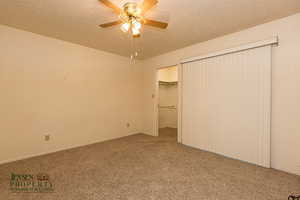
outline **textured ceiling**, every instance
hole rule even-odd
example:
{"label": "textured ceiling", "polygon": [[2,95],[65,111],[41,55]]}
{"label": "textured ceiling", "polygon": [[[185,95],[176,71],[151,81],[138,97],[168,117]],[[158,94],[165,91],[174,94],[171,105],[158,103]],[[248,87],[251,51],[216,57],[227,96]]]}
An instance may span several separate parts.
{"label": "textured ceiling", "polygon": [[[167,30],[161,30],[151,27],[145,27],[141,38],[136,41],[136,45],[141,49],[140,59],[147,58],[190,45],[199,42],[207,40],[276,19],[300,12],[300,0],[159,0],[159,5],[148,15],[155,19],[169,20],[169,26]],[[104,6],[96,0],[0,0],[0,24],[3,24],[25,30],[94,48],[126,56],[130,55],[130,39],[125,34],[121,32],[118,26],[106,29],[102,29],[97,25],[116,19],[112,11]],[[127,1],[121,0],[110,0],[121,7]]]}

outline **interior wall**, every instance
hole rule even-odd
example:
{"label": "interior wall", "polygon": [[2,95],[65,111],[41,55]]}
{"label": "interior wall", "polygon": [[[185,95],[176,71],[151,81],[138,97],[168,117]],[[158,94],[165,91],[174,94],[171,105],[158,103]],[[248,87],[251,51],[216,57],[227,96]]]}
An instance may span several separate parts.
{"label": "interior wall", "polygon": [[172,66],[174,67],[170,67],[159,69],[158,72],[158,79],[159,81],[170,82],[174,82],[178,81],[178,73],[177,66]]}
{"label": "interior wall", "polygon": [[[64,149],[102,141],[141,132],[142,88],[142,68],[138,65],[130,65],[129,58],[119,56],[39,35],[0,25],[0,89],[1,93],[0,104],[0,138],[1,144],[0,163]],[[46,142],[43,137],[50,133],[50,141]],[[129,122],[131,127],[126,127]]]}
{"label": "interior wall", "polygon": [[[177,105],[178,93],[178,89],[177,85],[173,84],[168,85],[164,84],[160,84],[159,87],[159,128],[177,128]],[[177,82],[178,80],[178,76],[177,67],[175,66],[176,67],[171,67],[159,69],[158,72],[158,79],[159,81],[170,82]]]}
{"label": "interior wall", "polygon": [[299,121],[300,111],[300,78],[300,63],[299,59],[300,45],[300,14],[296,14],[285,18],[251,28],[246,30],[221,37],[181,49],[149,59],[144,61],[144,105],[144,120],[143,129],[146,134],[154,135],[154,124],[153,119],[155,119],[154,99],[151,95],[155,93],[155,72],[157,68],[178,64],[180,60],[191,57],[197,56],[247,43],[266,39],[272,36],[279,36],[279,46],[273,48],[272,69],[272,105],[271,144],[271,166],[277,169],[293,173],[300,175],[300,158],[299,154],[300,138],[300,125]]}

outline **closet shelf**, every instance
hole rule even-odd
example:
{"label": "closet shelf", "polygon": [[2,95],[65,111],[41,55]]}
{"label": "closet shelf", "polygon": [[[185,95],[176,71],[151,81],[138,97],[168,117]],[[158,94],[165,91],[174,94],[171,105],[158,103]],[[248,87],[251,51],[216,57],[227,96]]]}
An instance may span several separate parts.
{"label": "closet shelf", "polygon": [[178,84],[178,82],[177,81],[173,82],[171,82],[159,81],[159,85],[168,86],[173,86]]}
{"label": "closet shelf", "polygon": [[176,106],[172,105],[170,106],[159,106],[159,109],[176,109]]}

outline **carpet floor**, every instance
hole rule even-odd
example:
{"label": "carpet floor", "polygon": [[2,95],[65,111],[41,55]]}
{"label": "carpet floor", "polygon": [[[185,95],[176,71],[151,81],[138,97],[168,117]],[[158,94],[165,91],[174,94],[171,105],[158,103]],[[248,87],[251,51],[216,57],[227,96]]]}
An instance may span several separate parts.
{"label": "carpet floor", "polygon": [[[287,200],[289,195],[300,193],[300,177],[272,169],[267,169],[182,145],[176,142],[176,129],[167,128],[160,130],[160,137],[155,137],[139,134],[118,139],[77,148],[6,164],[0,166],[0,200],[29,200],[33,199],[46,200],[203,200]],[[50,193],[14,193],[11,188],[16,187],[15,182],[11,185],[12,174],[31,174],[44,173],[48,174],[54,190]],[[18,178],[14,177],[13,180],[24,180],[29,177]]]}

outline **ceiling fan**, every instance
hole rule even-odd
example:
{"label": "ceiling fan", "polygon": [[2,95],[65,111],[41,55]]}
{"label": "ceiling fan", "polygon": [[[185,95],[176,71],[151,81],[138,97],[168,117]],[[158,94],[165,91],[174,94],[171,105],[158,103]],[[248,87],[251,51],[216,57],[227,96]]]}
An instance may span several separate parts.
{"label": "ceiling fan", "polygon": [[124,4],[122,8],[120,8],[108,0],[98,0],[102,3],[113,10],[113,12],[119,16],[119,20],[99,25],[99,26],[103,28],[107,28],[112,26],[121,24],[121,29],[123,32],[131,34],[134,37],[140,37],[142,25],[147,25],[163,29],[165,29],[168,27],[168,23],[158,21],[149,19],[148,20],[145,16],[146,13],[158,3],[158,0],[145,0],[141,3],[133,2],[129,2],[125,4]]}

